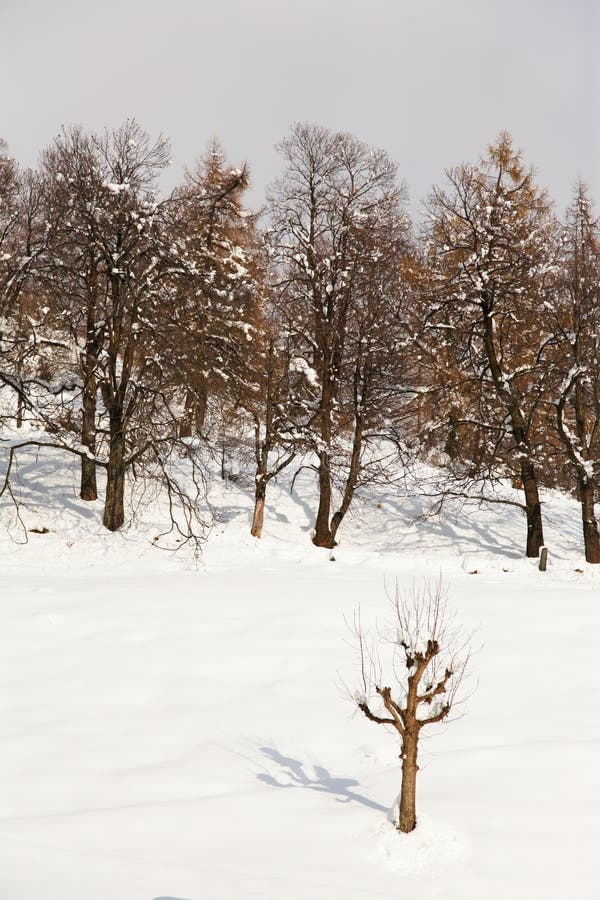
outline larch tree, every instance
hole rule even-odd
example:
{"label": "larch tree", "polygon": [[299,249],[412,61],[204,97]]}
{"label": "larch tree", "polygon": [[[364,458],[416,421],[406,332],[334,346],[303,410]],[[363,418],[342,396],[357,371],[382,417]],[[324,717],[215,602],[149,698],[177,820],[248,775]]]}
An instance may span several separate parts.
{"label": "larch tree", "polygon": [[262,305],[261,280],[263,250],[256,226],[256,217],[244,206],[243,196],[249,184],[247,167],[238,168],[228,165],[220,146],[215,141],[193,170],[187,172],[183,185],[175,192],[176,214],[172,231],[178,243],[182,266],[175,278],[170,302],[163,306],[161,313],[164,338],[170,349],[174,385],[184,394],[180,433],[186,437],[201,434],[204,426],[209,396],[213,394],[221,400],[228,394],[228,386],[248,376],[247,355],[252,353],[253,330]]}
{"label": "larch tree", "polygon": [[552,302],[546,304],[544,317],[549,334],[544,355],[548,368],[548,378],[555,387],[553,402],[556,429],[562,450],[575,483],[581,507],[585,555],[589,563],[600,564],[600,538],[595,511],[595,502],[598,486],[598,460],[600,453],[600,225],[593,212],[593,206],[586,187],[580,183],[577,187],[562,231],[560,272]]}
{"label": "larch tree", "polygon": [[469,422],[487,435],[486,445],[494,467],[510,466],[522,483],[527,524],[526,556],[537,557],[544,542],[536,453],[544,440],[538,414],[544,397],[544,380],[541,373],[540,352],[543,339],[540,318],[556,263],[553,255],[555,224],[548,196],[535,184],[533,172],[525,167],[520,152],[514,149],[510,136],[503,133],[477,165],[462,165],[447,172],[448,187],[435,189],[428,201],[427,256],[432,275],[432,297],[427,319],[428,330],[441,354],[450,356],[463,400],[470,397],[474,405],[469,411]]}

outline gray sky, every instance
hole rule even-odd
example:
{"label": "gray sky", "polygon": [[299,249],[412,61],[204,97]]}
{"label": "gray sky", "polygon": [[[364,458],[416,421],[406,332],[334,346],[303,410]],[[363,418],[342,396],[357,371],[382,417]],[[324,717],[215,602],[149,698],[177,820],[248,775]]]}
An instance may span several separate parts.
{"label": "gray sky", "polygon": [[597,0],[320,0],[162,0],[0,0],[0,133],[8,142],[11,153],[25,164],[35,164],[39,152],[65,123],[100,129],[133,116],[151,133],[166,132],[173,144],[173,182],[199,156],[212,136],[219,136],[233,164],[249,161],[253,181],[252,202],[260,205],[266,184],[280,169],[273,144],[287,133],[291,121],[307,119],[354,134],[389,151],[408,184],[414,209],[448,166],[477,158],[501,130],[509,130],[562,210],[578,175],[585,177],[600,205],[600,63],[600,5]]}

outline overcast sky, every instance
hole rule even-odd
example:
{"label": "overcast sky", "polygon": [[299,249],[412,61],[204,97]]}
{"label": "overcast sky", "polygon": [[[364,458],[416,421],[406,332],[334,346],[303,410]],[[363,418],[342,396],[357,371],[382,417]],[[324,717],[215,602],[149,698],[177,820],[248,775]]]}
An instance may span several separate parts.
{"label": "overcast sky", "polygon": [[279,172],[273,144],[287,133],[291,122],[306,119],[352,133],[389,151],[407,180],[414,209],[448,166],[477,158],[501,130],[510,131],[562,209],[578,176],[585,177],[600,202],[600,14],[596,0],[269,0],[0,0],[0,133],[21,163],[31,165],[64,122],[96,130],[134,116],[150,133],[166,132],[173,145],[172,181],[179,179],[183,166],[199,156],[213,135],[220,138],[232,163],[249,162],[253,181],[252,202],[260,205],[266,183]]}

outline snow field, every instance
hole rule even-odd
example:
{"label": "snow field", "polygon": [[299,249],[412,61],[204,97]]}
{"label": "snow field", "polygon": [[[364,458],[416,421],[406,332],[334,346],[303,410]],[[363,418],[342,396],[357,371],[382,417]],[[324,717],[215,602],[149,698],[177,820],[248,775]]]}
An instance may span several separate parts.
{"label": "snow field", "polygon": [[[175,556],[150,547],[152,523],[113,535],[102,533],[96,507],[74,501],[67,512],[28,496],[23,520],[51,528],[20,547],[2,538],[0,797],[0,896],[17,900],[225,900],[229,898],[395,898],[408,894],[450,900],[575,897],[586,900],[599,897],[600,796],[599,573],[582,562],[576,504],[555,494],[548,497],[550,568],[544,575],[519,555],[524,527],[517,510],[459,510],[415,523],[416,503],[378,495],[364,498],[333,555],[310,546],[310,483],[299,480],[299,496],[275,485],[268,498],[264,541],[249,538],[250,498],[235,485],[215,485],[212,499],[219,519],[199,562],[185,550]],[[346,623],[359,603],[365,624],[387,617],[386,588],[404,590],[442,573],[462,625],[474,633],[471,692],[462,718],[424,733],[418,789],[419,824],[415,834],[398,835],[386,819],[401,784],[396,738],[354,712],[341,682],[358,687],[358,663]],[[56,483],[69,484],[65,470],[56,473]]]}

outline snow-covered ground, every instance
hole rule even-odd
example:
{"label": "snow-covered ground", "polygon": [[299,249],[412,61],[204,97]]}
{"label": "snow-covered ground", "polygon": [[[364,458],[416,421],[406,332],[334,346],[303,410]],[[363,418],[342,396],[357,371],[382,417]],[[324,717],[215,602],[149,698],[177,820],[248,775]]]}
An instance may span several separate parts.
{"label": "snow-covered ground", "polygon": [[[282,482],[269,492],[264,540],[250,539],[251,496],[240,485],[216,483],[211,496],[218,518],[200,560],[185,548],[176,555],[151,547],[152,523],[109,535],[100,526],[100,505],[78,502],[70,468],[43,462],[54,489],[40,491],[37,463],[19,467],[26,503],[24,525],[50,529],[20,546],[1,533],[0,897],[10,900],[220,900],[261,897],[287,900],[415,897],[447,900],[600,898],[600,573],[583,561],[577,504],[554,493],[545,500],[550,565],[545,575],[521,556],[525,527],[519,510],[504,507],[448,509],[439,517],[416,519],[424,504],[380,490],[361,500],[333,555],[309,544],[315,498],[308,477],[298,479],[293,496]],[[474,631],[471,693],[463,717],[436,729],[423,743],[418,788],[418,830],[400,836],[386,819],[401,783],[396,738],[356,713],[341,684],[358,687],[358,661],[346,623],[359,603],[366,620],[387,615],[387,593],[442,574],[464,629]]]}

